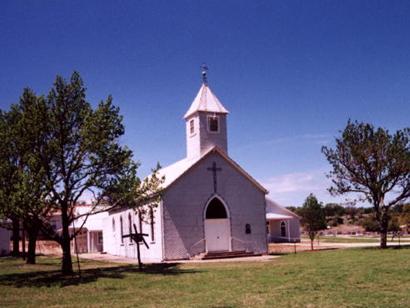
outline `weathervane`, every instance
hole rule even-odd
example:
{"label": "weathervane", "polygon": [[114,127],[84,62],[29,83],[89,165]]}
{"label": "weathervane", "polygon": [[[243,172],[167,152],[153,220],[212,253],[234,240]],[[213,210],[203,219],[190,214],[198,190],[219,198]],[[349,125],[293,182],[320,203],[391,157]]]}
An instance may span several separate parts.
{"label": "weathervane", "polygon": [[208,83],[207,75],[208,71],[208,67],[204,62],[201,66],[201,70],[202,80],[203,84],[207,85]]}

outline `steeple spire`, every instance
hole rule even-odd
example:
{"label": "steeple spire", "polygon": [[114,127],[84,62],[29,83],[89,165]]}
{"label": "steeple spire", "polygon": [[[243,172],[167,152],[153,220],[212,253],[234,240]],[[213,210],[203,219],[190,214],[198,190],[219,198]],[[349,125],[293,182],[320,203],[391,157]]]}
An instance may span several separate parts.
{"label": "steeple spire", "polygon": [[208,80],[207,76],[208,72],[208,67],[204,62],[201,66],[202,85],[199,91],[187,112],[185,113],[184,118],[186,119],[188,118],[197,112],[201,111],[209,113],[218,114],[228,114],[228,110],[224,107],[217,97],[212,92],[208,85]]}
{"label": "steeple spire", "polygon": [[207,79],[208,68],[206,64],[201,64],[201,70],[202,84],[199,91],[187,112],[185,113],[184,117],[186,124],[187,158],[194,158],[200,156],[212,147],[217,147],[224,152],[227,153],[227,117],[228,111],[214,94],[208,86],[208,77]]}
{"label": "steeple spire", "polygon": [[208,67],[204,62],[201,66],[202,83],[205,85],[208,85],[208,80],[207,76],[208,72]]}

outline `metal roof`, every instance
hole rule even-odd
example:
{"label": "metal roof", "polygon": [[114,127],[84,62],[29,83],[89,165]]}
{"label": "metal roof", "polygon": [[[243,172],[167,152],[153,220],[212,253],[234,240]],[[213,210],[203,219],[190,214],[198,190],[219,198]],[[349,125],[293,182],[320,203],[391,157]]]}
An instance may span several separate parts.
{"label": "metal roof", "polygon": [[207,84],[202,84],[201,88],[195,98],[190,107],[184,116],[185,119],[199,111],[215,113],[221,113],[225,114],[229,113],[228,111],[214,94],[211,90]]}

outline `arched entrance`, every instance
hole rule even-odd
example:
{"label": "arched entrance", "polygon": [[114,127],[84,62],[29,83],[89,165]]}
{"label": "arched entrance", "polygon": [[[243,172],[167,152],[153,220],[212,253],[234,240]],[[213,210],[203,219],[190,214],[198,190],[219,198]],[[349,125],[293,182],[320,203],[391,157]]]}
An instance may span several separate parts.
{"label": "arched entrance", "polygon": [[282,221],[280,227],[281,233],[281,237],[286,237],[286,225],[285,221]]}
{"label": "arched entrance", "polygon": [[208,203],[205,212],[205,229],[206,251],[226,251],[230,250],[230,222],[228,212],[226,207],[219,198],[215,197]]}

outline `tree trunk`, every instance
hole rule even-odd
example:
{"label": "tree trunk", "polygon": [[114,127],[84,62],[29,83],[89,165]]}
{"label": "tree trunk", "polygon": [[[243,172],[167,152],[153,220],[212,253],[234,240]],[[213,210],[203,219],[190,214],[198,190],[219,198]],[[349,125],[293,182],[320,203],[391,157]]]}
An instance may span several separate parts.
{"label": "tree trunk", "polygon": [[62,211],[62,233],[61,246],[63,253],[62,262],[62,266],[61,270],[64,275],[68,274],[72,274],[73,272],[71,253],[70,239],[69,228],[69,221],[67,215],[67,211],[63,206]]}
{"label": "tree trunk", "polygon": [[383,249],[387,248],[387,232],[385,231],[381,231],[380,234],[380,248]]}
{"label": "tree trunk", "polygon": [[384,213],[381,217],[380,226],[380,248],[382,249],[386,249],[387,247],[387,241],[388,223],[388,216],[385,214]]}
{"label": "tree trunk", "polygon": [[26,263],[29,264],[35,264],[36,262],[36,242],[38,234],[38,227],[36,226],[29,226],[31,227],[27,228],[28,238],[28,250]]}
{"label": "tree trunk", "polygon": [[25,224],[23,221],[22,236],[22,259],[25,260],[26,260],[26,241],[25,234],[26,236],[25,229]]}
{"label": "tree trunk", "polygon": [[63,251],[62,266],[61,271],[62,269],[62,274],[66,275],[67,274],[72,274],[73,272],[70,244],[70,240],[69,237],[63,237],[61,246]]}
{"label": "tree trunk", "polygon": [[20,234],[19,221],[17,218],[13,218],[12,221],[12,235],[13,241],[12,256],[17,257],[20,255],[19,243],[20,239]]}
{"label": "tree trunk", "polygon": [[315,232],[311,231],[308,233],[308,234],[311,241],[311,249],[313,252],[314,248],[314,240],[316,235]]}

